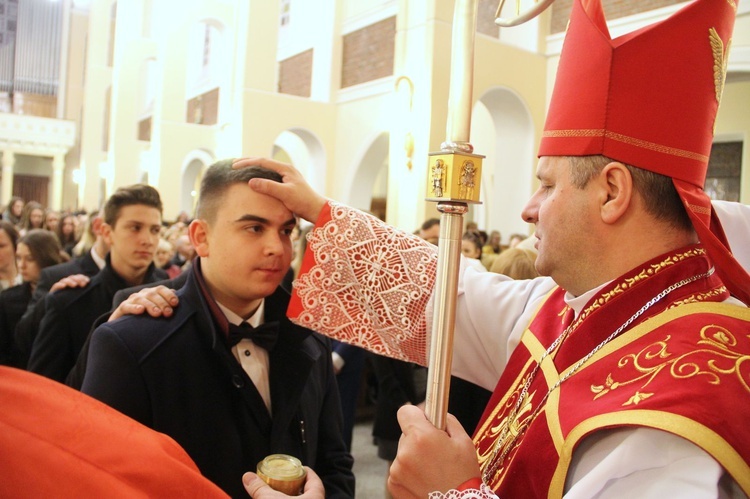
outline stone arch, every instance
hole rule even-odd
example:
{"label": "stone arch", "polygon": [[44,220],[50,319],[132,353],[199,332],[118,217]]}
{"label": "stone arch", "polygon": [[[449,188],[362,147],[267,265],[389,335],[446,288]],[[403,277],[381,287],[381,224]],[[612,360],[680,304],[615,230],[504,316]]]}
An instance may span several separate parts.
{"label": "stone arch", "polygon": [[193,216],[201,179],[206,168],[216,161],[213,155],[204,150],[194,150],[186,155],[181,167],[181,174],[179,204],[179,211],[184,211]]}
{"label": "stone arch", "polygon": [[302,128],[296,127],[284,131],[275,139],[271,155],[275,159],[293,164],[302,174],[310,185],[317,191],[322,193],[326,191],[326,157],[325,150],[320,139],[312,131]]}
{"label": "stone arch", "polygon": [[387,178],[387,174],[383,175],[383,169],[387,170],[389,163],[389,154],[390,140],[388,132],[379,132],[369,143],[360,158],[356,163],[346,191],[349,195],[345,203],[362,210],[370,211],[373,197],[373,190],[377,185],[379,179]]}

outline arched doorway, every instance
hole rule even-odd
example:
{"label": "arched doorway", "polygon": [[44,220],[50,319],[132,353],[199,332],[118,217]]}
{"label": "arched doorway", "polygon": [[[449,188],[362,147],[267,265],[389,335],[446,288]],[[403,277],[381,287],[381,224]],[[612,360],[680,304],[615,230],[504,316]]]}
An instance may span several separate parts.
{"label": "arched doorway", "polygon": [[505,243],[512,233],[528,234],[530,229],[528,224],[521,219],[521,211],[531,195],[536,161],[534,147],[534,128],[530,113],[526,105],[516,93],[506,88],[494,88],[485,93],[479,100],[473,110],[471,131],[472,141],[476,152],[486,156],[483,165],[481,192],[482,205],[471,206],[471,218],[478,223],[479,227],[487,231],[499,230]]}
{"label": "arched doorway", "polygon": [[320,139],[311,131],[301,128],[292,128],[283,132],[276,138],[271,155],[276,160],[293,164],[302,174],[310,185],[318,192],[326,192],[326,155]]}
{"label": "arched doorway", "polygon": [[179,199],[180,211],[184,211],[193,217],[203,171],[215,161],[215,158],[207,152],[202,150],[196,150],[186,156],[181,169],[180,200]]}
{"label": "arched doorway", "polygon": [[388,187],[387,183],[389,162],[389,136],[388,132],[382,132],[374,138],[363,154],[357,165],[348,188],[349,198],[344,202],[359,209],[370,212],[384,219],[387,207],[385,202]]}

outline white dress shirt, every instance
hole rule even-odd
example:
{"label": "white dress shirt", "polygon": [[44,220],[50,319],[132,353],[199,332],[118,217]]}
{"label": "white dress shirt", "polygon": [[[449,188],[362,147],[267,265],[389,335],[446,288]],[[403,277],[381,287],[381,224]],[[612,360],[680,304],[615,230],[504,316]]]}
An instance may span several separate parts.
{"label": "white dress shirt", "polygon": [[[269,378],[269,356],[268,351],[255,344],[249,339],[243,339],[232,348],[232,352],[237,360],[253,382],[264,401],[270,415],[271,413],[271,400]],[[254,327],[261,325],[264,321],[264,299],[254,314],[245,322]],[[217,302],[217,304],[231,324],[239,325],[243,322],[242,318],[221,304]]]}

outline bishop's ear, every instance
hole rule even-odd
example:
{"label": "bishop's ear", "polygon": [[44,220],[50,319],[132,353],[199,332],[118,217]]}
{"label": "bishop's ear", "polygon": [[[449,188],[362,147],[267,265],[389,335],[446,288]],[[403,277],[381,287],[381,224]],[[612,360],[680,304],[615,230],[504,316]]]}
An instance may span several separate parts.
{"label": "bishop's ear", "polygon": [[619,162],[611,162],[603,168],[600,178],[602,182],[603,194],[602,198],[601,211],[602,220],[606,223],[612,224],[617,222],[627,212],[631,205],[634,191],[632,174],[624,164]]}

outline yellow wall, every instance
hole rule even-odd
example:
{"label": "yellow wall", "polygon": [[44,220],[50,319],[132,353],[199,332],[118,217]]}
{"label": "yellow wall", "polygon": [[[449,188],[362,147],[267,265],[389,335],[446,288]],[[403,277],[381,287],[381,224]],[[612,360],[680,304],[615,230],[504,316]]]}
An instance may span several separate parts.
{"label": "yellow wall", "polygon": [[750,80],[736,83],[730,83],[725,86],[721,104],[717,118],[715,139],[720,141],[725,138],[729,140],[740,140],[744,142],[743,148],[742,169],[741,175],[743,180],[740,191],[740,201],[746,204],[750,203],[750,146],[748,132],[750,128]]}

